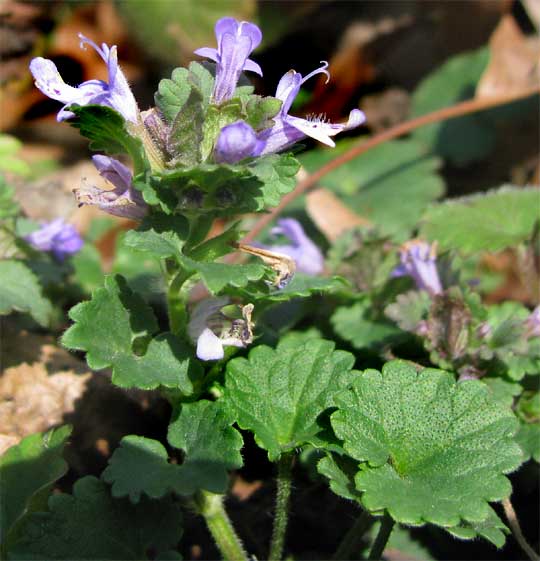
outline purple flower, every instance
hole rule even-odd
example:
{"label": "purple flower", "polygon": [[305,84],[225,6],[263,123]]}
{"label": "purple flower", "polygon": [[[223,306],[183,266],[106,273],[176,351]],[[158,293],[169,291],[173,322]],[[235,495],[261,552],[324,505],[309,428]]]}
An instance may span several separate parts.
{"label": "purple flower", "polygon": [[63,219],[59,218],[51,222],[42,224],[40,228],[25,237],[26,241],[33,247],[39,251],[50,252],[59,260],[62,261],[69,255],[77,253],[82,247],[84,242],[73,225],[65,223]]}
{"label": "purple flower", "polygon": [[248,58],[252,51],[260,44],[262,37],[261,31],[255,24],[243,21],[239,22],[229,16],[216,21],[215,30],[218,45],[217,49],[205,47],[196,50],[194,54],[211,59],[217,63],[215,83],[213,93],[213,101],[218,104],[230,99],[233,95],[242,70],[255,72],[262,76],[262,71],[259,65]]}
{"label": "purple flower", "polygon": [[220,310],[230,302],[226,296],[218,298],[208,298],[198,303],[192,311],[188,327],[188,334],[197,347],[196,353],[198,358],[205,361],[212,360],[219,360],[224,358],[224,346],[245,347],[253,341],[251,314],[254,306],[250,304],[242,307],[242,319],[229,320]]}
{"label": "purple flower", "polygon": [[115,186],[115,189],[109,191],[100,189],[95,186],[87,186],[74,190],[79,206],[87,204],[97,206],[102,210],[112,215],[137,220],[141,219],[148,213],[148,208],[139,191],[132,186],[132,175],[130,170],[120,162],[112,158],[102,155],[94,155],[92,159],[100,175]]}
{"label": "purple flower", "polygon": [[400,256],[401,264],[392,271],[392,277],[405,276],[411,276],[414,280],[418,289],[425,290],[433,295],[442,293],[442,287],[436,265],[436,244],[431,245],[421,240],[411,240],[403,245],[400,251]]}
{"label": "purple flower", "polygon": [[535,337],[540,337],[540,306],[537,306],[531,313],[525,321],[526,333],[528,338]]}
{"label": "purple flower", "polygon": [[127,120],[137,123],[139,113],[137,104],[126,79],[118,65],[116,46],[109,47],[104,43],[99,47],[92,41],[79,33],[80,43],[81,48],[87,48],[83,45],[90,44],[107,64],[109,83],[99,80],[91,80],[84,82],[75,88],[66,84],[61,77],[53,61],[40,57],[34,58],[30,63],[30,70],[35,80],[35,86],[47,96],[65,104],[56,117],[59,122],[74,116],[67,108],[72,105],[85,106],[91,104],[104,105],[117,111]]}
{"label": "purple flower", "polygon": [[300,223],[295,219],[288,218],[278,220],[278,225],[271,230],[271,234],[276,235],[283,235],[290,239],[292,243],[285,245],[280,245],[264,246],[273,252],[286,255],[295,261],[297,271],[310,275],[316,275],[322,273],[324,268],[324,258],[322,252],[306,234]]}
{"label": "purple flower", "polygon": [[257,140],[256,134],[252,127],[243,121],[238,121],[222,128],[215,147],[214,158],[216,162],[233,164],[242,160],[250,156],[256,155],[260,141]]}
{"label": "purple flower", "polygon": [[327,123],[323,117],[313,117],[306,119],[290,116],[288,112],[303,83],[317,74],[325,74],[329,80],[328,63],[323,61],[323,66],[313,71],[304,78],[294,70],[290,70],[283,76],[278,84],[275,97],[283,101],[279,113],[273,118],[275,125],[259,134],[259,139],[265,143],[259,154],[263,155],[278,152],[292,145],[307,136],[311,137],[333,148],[335,144],[331,137],[343,131],[358,127],[365,121],[365,114],[357,108],[351,111],[347,123],[341,124]]}

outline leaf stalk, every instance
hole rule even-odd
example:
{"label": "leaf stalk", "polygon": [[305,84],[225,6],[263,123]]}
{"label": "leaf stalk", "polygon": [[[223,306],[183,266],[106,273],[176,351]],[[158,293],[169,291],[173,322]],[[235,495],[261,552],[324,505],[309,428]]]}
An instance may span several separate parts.
{"label": "leaf stalk", "polygon": [[248,557],[239,538],[236,533],[232,524],[224,508],[223,501],[223,495],[215,494],[204,490],[199,492],[197,499],[198,512],[204,517],[208,528],[217,546],[220,551],[224,561],[248,561]]}
{"label": "leaf stalk", "polygon": [[[361,543],[365,533],[373,522],[373,518],[365,509],[357,518],[340,543],[332,558],[334,561],[342,560],[346,561],[350,559],[352,554],[360,549]],[[360,556],[356,554],[355,558],[360,558]]]}
{"label": "leaf stalk", "polygon": [[280,561],[282,557],[286,532],[288,521],[290,496],[291,494],[292,469],[295,457],[293,452],[283,453],[278,463],[276,503],[272,538],[270,547],[269,558],[270,561]]}
{"label": "leaf stalk", "polygon": [[368,557],[368,561],[380,560],[392,531],[394,525],[394,521],[388,513],[385,513],[384,517],[382,518],[381,525]]}

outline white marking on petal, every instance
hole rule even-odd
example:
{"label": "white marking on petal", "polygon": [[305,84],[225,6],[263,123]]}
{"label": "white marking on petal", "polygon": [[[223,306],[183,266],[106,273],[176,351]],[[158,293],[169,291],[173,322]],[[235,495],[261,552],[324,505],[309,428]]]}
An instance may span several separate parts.
{"label": "white marking on petal", "polygon": [[212,360],[221,360],[224,356],[223,342],[208,328],[205,328],[197,339],[197,349],[196,353],[198,358],[205,361]]}

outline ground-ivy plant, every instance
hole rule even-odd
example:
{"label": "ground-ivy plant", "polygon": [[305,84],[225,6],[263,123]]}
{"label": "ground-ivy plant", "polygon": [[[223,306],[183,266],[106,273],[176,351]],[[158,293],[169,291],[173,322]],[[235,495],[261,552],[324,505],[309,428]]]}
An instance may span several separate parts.
{"label": "ground-ivy plant", "polygon": [[[134,222],[120,237],[111,273],[103,276],[92,230],[85,243],[72,226],[61,219],[40,225],[25,219],[6,181],[0,184],[1,315],[16,312],[43,327],[60,322],[64,302],[83,299],[69,310],[69,325],[60,338],[66,349],[82,354],[91,370],[110,370],[112,383],[120,388],[160,392],[172,408],[166,438],[125,434],[100,477],[87,475],[75,482],[71,492],[51,493],[52,484],[67,471],[61,452],[70,432],[67,427],[25,438],[0,458],[2,502],[2,552],[10,559],[178,559],[185,509],[202,516],[224,560],[251,560],[224,509],[232,471],[242,468],[244,440],[249,433],[277,470],[277,492],[272,536],[266,558],[276,561],[284,556],[293,471],[303,449],[313,452],[312,476],[358,508],[358,519],[335,553],[336,560],[361,556],[361,539],[376,522],[369,559],[380,558],[386,545],[408,540],[406,527],[433,526],[461,539],[482,538],[501,548],[509,531],[493,505],[509,500],[512,490],[508,476],[529,458],[539,459],[540,408],[535,377],[540,373],[540,311],[517,302],[487,304],[471,276],[473,252],[513,250],[526,278],[538,282],[539,236],[538,189],[506,186],[472,197],[435,202],[444,192],[440,155],[462,164],[482,156],[463,147],[448,154],[438,146],[436,126],[408,139],[388,142],[328,175],[326,186],[366,222],[329,241],[327,258],[296,219],[281,219],[259,244],[242,242],[247,223],[242,215],[268,212],[293,190],[300,164],[291,149],[307,137],[334,148],[334,136],[364,123],[364,113],[353,108],[346,123],[331,123],[321,117],[291,116],[292,103],[306,81],[317,74],[329,78],[327,62],[305,76],[291,69],[281,77],[274,96],[257,96],[243,73],[263,74],[259,65],[248,57],[263,39],[257,25],[225,17],[215,24],[217,48],[203,47],[194,52],[205,60],[177,69],[159,83],[153,108],[142,112],[118,63],[116,46],[100,45],[80,34],[81,47],[95,49],[107,67],[108,81],[91,80],[74,87],[64,83],[51,59],[34,58],[29,66],[39,90],[64,105],[56,116],[88,138],[97,172],[111,185],[107,191],[87,183],[75,190],[76,202]],[[415,114],[432,101],[431,89],[467,68],[466,82],[475,82],[486,61],[485,51],[457,59],[421,84],[413,97]],[[299,157],[308,171],[348,149],[353,141],[345,140],[334,153],[312,150]],[[468,118],[452,126],[452,137],[483,135],[479,124]],[[148,259],[154,291],[143,290],[137,279]],[[389,197],[388,191],[399,189],[401,197]]]}

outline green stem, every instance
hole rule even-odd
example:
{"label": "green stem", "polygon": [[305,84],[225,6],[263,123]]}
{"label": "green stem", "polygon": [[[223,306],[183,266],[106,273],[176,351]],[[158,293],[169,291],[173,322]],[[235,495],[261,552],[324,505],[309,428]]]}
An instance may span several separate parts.
{"label": "green stem", "polygon": [[207,491],[201,491],[197,497],[197,504],[199,512],[204,518],[211,534],[222,556],[225,561],[247,561],[248,557],[241,543],[223,506],[223,496],[211,493]]}
{"label": "green stem", "polygon": [[[366,511],[362,511],[360,515],[357,518],[353,525],[345,535],[333,556],[333,560],[350,560],[352,552],[356,552],[360,549],[363,537],[365,533],[373,521],[373,517]],[[359,559],[359,554],[354,557]]]}
{"label": "green stem", "polygon": [[181,290],[184,283],[191,275],[183,271],[179,271],[170,281],[167,293],[167,304],[170,328],[171,332],[187,340],[187,295]]}
{"label": "green stem", "polygon": [[387,512],[382,519],[381,525],[375,540],[372,547],[369,555],[368,560],[373,561],[382,559],[381,558],[391,533],[394,525],[394,521]]}
{"label": "green stem", "polygon": [[282,557],[285,537],[287,527],[289,503],[291,492],[291,480],[292,468],[294,460],[294,453],[283,453],[278,463],[277,486],[276,505],[274,519],[274,524],[269,556],[269,561],[280,561]]}

